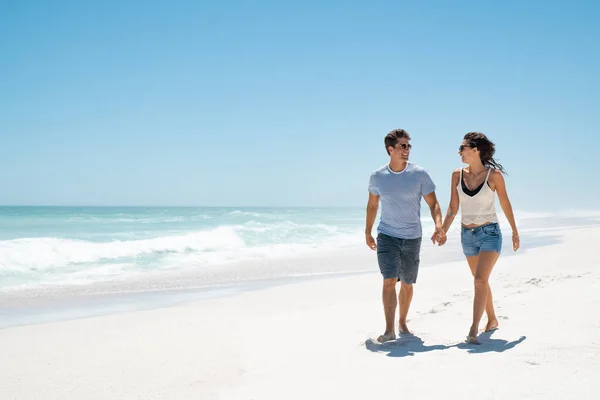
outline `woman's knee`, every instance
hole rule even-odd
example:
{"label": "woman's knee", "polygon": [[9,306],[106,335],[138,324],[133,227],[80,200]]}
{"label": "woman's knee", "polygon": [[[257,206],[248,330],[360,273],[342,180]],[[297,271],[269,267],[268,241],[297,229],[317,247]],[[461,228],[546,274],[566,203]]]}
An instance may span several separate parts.
{"label": "woman's knee", "polygon": [[475,288],[487,288],[488,286],[488,281],[487,277],[478,276],[476,273],[474,279],[474,284]]}

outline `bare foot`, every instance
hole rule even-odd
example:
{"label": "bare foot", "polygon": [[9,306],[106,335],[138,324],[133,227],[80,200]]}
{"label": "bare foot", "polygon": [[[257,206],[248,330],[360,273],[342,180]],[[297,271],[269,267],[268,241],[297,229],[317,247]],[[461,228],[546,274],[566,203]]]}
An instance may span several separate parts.
{"label": "bare foot", "polygon": [[377,340],[379,343],[383,343],[387,341],[394,340],[396,339],[395,333],[390,333],[386,332],[378,337]]}
{"label": "bare foot", "polygon": [[466,337],[465,342],[471,344],[479,345],[481,344],[476,336],[472,336],[470,335]]}
{"label": "bare foot", "polygon": [[489,332],[498,329],[499,324],[497,319],[493,319],[488,321],[484,330],[484,332]]}
{"label": "bare foot", "polygon": [[472,326],[465,340],[466,343],[475,344],[480,344],[477,337],[477,329],[476,325],[475,327]]}
{"label": "bare foot", "polygon": [[401,322],[398,327],[400,335],[401,334],[411,334],[411,333],[406,324],[407,323],[402,324]]}

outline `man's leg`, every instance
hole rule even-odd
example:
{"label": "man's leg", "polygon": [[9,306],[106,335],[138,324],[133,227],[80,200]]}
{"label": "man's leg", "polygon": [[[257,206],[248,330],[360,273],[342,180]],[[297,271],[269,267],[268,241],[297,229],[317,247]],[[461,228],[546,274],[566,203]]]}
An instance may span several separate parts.
{"label": "man's leg", "polygon": [[398,281],[398,267],[400,260],[400,252],[398,243],[398,239],[386,235],[380,234],[377,238],[377,256],[380,270],[383,277],[383,284],[382,297],[386,326],[384,334],[377,339],[380,343],[388,340],[392,340],[396,338],[394,324],[396,308],[397,308],[396,285]]}
{"label": "man's leg", "polygon": [[399,323],[399,331],[402,335],[411,333],[407,326],[407,318],[413,296],[413,284],[416,283],[420,261],[421,238],[415,239],[403,239],[401,249],[401,257],[400,273],[401,287],[399,297],[400,308]]}
{"label": "man's leg", "polygon": [[401,282],[401,287],[399,295],[399,305],[400,303],[399,312],[399,332],[402,334],[406,334],[410,333],[410,332],[407,326],[407,317],[413,295],[413,285]]}
{"label": "man's leg", "polygon": [[382,297],[385,317],[386,325],[385,331],[383,335],[385,339],[395,338],[395,332],[394,327],[396,307],[397,307],[396,294],[396,288],[397,278],[389,278],[383,280],[383,290]]}

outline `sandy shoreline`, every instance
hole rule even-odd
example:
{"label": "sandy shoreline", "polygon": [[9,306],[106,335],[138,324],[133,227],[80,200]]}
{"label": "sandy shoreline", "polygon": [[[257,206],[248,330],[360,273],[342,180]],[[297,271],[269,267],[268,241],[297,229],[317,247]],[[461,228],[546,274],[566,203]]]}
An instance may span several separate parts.
{"label": "sandy shoreline", "polygon": [[[248,291],[262,290],[267,288],[329,277],[340,277],[373,273],[377,271],[376,261],[373,253],[360,242],[353,247],[342,249],[315,252],[301,257],[283,258],[272,260],[257,260],[221,266],[211,269],[189,269],[147,272],[143,275],[86,284],[50,285],[14,290],[0,290],[0,329],[15,325],[46,322],[123,312],[165,307],[217,297],[233,295]],[[421,262],[422,269],[463,259],[457,237],[451,237],[447,245],[440,248],[425,240],[422,247]],[[560,232],[569,229],[580,229],[582,225],[571,227],[549,227],[542,229],[527,229],[522,241],[521,254],[536,248],[560,243]],[[589,224],[600,224],[591,220],[585,220]],[[514,256],[512,252],[505,252],[505,256]]]}
{"label": "sandy shoreline", "polygon": [[593,399],[600,390],[600,339],[600,247],[600,228],[580,228],[553,232],[560,240],[513,257],[501,257],[491,280],[501,327],[476,347],[461,343],[471,321],[472,281],[465,262],[454,262],[421,269],[408,324],[415,334],[382,346],[371,342],[384,327],[380,301],[380,276],[376,273],[339,278],[325,278],[163,308],[51,323],[0,329],[0,349],[6,361],[0,364],[0,399],[57,399],[74,398],[97,399],[208,399],[353,398],[373,398],[394,395],[421,397],[508,399],[522,398]]}

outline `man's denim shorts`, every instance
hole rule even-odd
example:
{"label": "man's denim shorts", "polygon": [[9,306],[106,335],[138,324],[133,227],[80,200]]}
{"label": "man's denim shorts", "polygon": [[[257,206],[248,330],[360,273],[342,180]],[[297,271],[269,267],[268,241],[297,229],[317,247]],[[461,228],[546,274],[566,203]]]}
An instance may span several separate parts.
{"label": "man's denim shorts", "polygon": [[422,238],[410,239],[402,239],[379,233],[377,237],[377,256],[380,270],[384,279],[394,278],[407,284],[415,284],[417,279],[420,260],[420,250]]}
{"label": "man's denim shorts", "polygon": [[482,251],[493,251],[501,253],[502,245],[502,234],[498,223],[490,223],[474,228],[469,228],[461,227],[461,242],[464,254],[467,256],[477,256]]}

